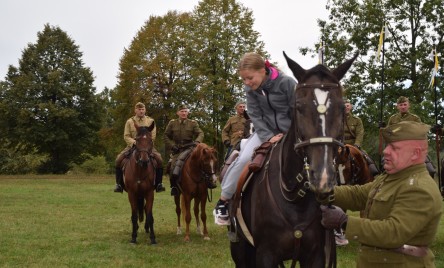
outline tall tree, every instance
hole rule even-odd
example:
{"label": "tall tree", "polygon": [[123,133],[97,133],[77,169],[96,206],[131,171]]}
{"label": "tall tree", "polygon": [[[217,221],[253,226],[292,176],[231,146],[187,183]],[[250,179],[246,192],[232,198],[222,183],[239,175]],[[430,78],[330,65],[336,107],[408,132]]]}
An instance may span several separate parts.
{"label": "tall tree", "polygon": [[[435,97],[433,90],[429,88],[433,61],[428,55],[435,46],[441,52],[444,48],[443,40],[444,32],[444,8],[441,0],[414,0],[410,1],[390,0],[329,0],[327,8],[330,12],[328,21],[319,21],[322,37],[326,44],[326,64],[333,67],[344,58],[358,50],[361,54],[345,82],[346,95],[354,101],[356,110],[363,120],[366,131],[366,140],[364,147],[369,150],[375,152],[377,143],[379,121],[387,122],[389,116],[396,112],[394,104],[400,95],[408,96],[412,104],[412,111],[420,116],[425,123],[434,124],[434,115],[433,101]],[[385,24],[387,30],[384,40],[384,53],[378,62],[376,58],[380,33]],[[442,94],[438,90],[437,100],[441,100]],[[444,84],[438,78],[438,88]],[[384,95],[382,95],[382,81],[384,81]],[[382,104],[382,119],[380,110]],[[442,68],[439,73],[442,77]],[[382,66],[382,57],[384,61]]]}
{"label": "tall tree", "polygon": [[[265,54],[263,42],[259,41],[259,33],[253,30],[253,21],[252,12],[234,0],[204,0],[190,13],[169,12],[164,16],[151,16],[133,40],[129,48],[125,50],[120,63],[120,71],[118,85],[113,95],[120,103],[116,110],[116,133],[121,134],[125,120],[132,114],[132,107],[136,101],[143,101],[147,106],[148,114],[156,120],[158,132],[162,134],[169,120],[176,117],[176,107],[183,102],[191,107],[191,117],[198,120],[205,133],[205,141],[213,145],[219,144],[219,151],[224,150],[220,141],[220,131],[233,109],[236,99],[243,97],[242,84],[237,73],[237,63],[244,52],[253,51]],[[160,149],[161,139],[157,139],[156,144]]]}
{"label": "tall tree", "polygon": [[38,39],[35,44],[30,43],[23,51],[18,67],[10,66],[2,88],[0,107],[6,112],[2,120],[8,124],[1,124],[3,130],[7,132],[9,138],[13,145],[25,142],[31,145],[41,154],[47,154],[50,158],[41,168],[40,172],[62,173],[66,172],[72,162],[78,162],[82,160],[81,155],[85,152],[90,152],[97,142],[97,132],[101,125],[101,114],[102,110],[94,94],[93,75],[90,69],[84,66],[79,48],[67,34],[58,27],[45,25],[43,31],[37,34]]}
{"label": "tall tree", "polygon": [[223,146],[221,140],[221,130],[227,120],[234,109],[235,102],[241,98],[245,98],[242,83],[237,72],[237,64],[244,53],[253,51],[265,55],[264,44],[259,38],[260,34],[253,29],[254,20],[252,11],[234,0],[204,0],[195,8],[192,14],[192,25],[189,37],[193,47],[188,47],[189,53],[186,54],[191,62],[193,78],[188,84],[188,88],[193,90],[193,94],[188,96],[187,102],[191,103],[196,112],[195,116],[204,124],[206,139],[209,143],[218,147],[219,152],[223,151]]}

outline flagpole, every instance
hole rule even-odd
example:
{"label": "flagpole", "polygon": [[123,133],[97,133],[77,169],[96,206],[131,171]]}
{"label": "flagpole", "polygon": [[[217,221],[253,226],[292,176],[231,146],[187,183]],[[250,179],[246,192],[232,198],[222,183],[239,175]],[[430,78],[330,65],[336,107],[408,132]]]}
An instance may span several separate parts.
{"label": "flagpole", "polygon": [[[437,165],[437,171],[438,185],[442,196],[444,197],[443,180],[441,176],[441,171],[440,150],[440,140],[442,129],[436,129],[435,138],[436,143]],[[437,72],[438,74],[437,65],[437,55],[436,46],[434,49],[433,62],[435,63],[433,64],[434,72],[433,82],[434,84],[434,97],[435,119],[435,126],[439,125],[438,124],[438,118],[437,97]]]}
{"label": "flagpole", "polygon": [[379,167],[381,171],[383,169],[382,158],[382,152],[383,150],[382,145],[383,147],[382,140],[382,128],[386,126],[383,120],[384,95],[384,89],[385,85],[384,78],[385,80],[384,74],[385,68],[384,64],[385,56],[385,34],[383,31],[385,30],[384,23],[381,31],[382,39],[382,56],[381,77],[381,95],[380,108],[379,129],[379,159]]}

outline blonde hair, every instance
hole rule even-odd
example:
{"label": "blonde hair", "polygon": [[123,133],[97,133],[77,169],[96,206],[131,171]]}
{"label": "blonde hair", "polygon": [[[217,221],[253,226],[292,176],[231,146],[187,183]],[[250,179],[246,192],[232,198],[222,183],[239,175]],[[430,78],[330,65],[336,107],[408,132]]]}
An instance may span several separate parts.
{"label": "blonde hair", "polygon": [[245,70],[257,70],[264,69],[265,67],[265,62],[262,56],[254,52],[248,52],[243,55],[239,62],[238,67],[238,71]]}

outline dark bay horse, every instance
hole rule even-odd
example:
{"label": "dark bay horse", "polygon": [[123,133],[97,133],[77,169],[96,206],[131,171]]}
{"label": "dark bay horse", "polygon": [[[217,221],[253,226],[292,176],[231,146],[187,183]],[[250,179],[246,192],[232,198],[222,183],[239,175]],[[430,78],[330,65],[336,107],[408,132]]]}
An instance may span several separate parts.
{"label": "dark bay horse", "polygon": [[336,183],[336,159],[338,155],[338,148],[344,145],[340,142],[343,132],[341,128],[344,114],[344,105],[340,80],[346,73],[357,56],[345,62],[331,71],[322,65],[318,65],[309,70],[304,69],[284,54],[289,67],[298,81],[295,93],[295,102],[291,126],[288,132],[280,142],[274,145],[265,161],[264,167],[250,178],[240,195],[236,193],[230,205],[230,224],[231,254],[237,267],[274,267],[283,266],[283,261],[292,259],[295,266],[298,261],[301,267],[332,267],[336,264],[336,255],[333,232],[325,230],[321,224],[321,213],[317,199],[323,199],[331,193]]}
{"label": "dark bay horse", "polygon": [[148,127],[139,127],[136,123],[135,125],[137,132],[135,147],[129,159],[124,167],[124,183],[125,187],[131,207],[132,236],[131,243],[136,243],[138,227],[138,219],[141,223],[144,218],[144,212],[146,216],[145,225],[146,232],[149,233],[151,244],[156,244],[155,235],[153,227],[154,220],[152,212],[154,197],[154,180],[155,176],[154,159],[151,155],[153,148],[153,142],[151,132],[154,127],[154,122]]}
{"label": "dark bay horse", "polygon": [[[193,150],[190,155],[185,161],[184,165],[181,172],[180,180],[178,184],[180,190],[180,194],[174,197],[178,224],[177,230],[177,234],[182,234],[180,217],[183,209],[183,215],[186,225],[185,236],[184,240],[188,242],[190,239],[190,233],[189,228],[191,220],[191,202],[194,198],[194,214],[197,226],[197,232],[202,235],[203,235],[205,240],[209,240],[209,237],[206,222],[207,217],[205,209],[208,196],[207,181],[212,179],[215,184],[217,179],[216,174],[217,163],[216,150],[204,143],[199,143]],[[202,221],[203,229],[201,231],[200,221]],[[199,219],[199,208],[200,210],[200,220]]]}

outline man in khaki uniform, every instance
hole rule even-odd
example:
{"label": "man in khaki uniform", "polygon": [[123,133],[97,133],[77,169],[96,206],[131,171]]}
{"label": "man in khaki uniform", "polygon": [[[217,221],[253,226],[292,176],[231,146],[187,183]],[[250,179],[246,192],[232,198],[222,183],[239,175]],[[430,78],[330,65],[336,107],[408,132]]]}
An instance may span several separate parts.
{"label": "man in khaki uniform", "polygon": [[344,99],[345,105],[345,113],[344,136],[344,140],[345,144],[356,145],[359,149],[362,144],[364,135],[364,129],[362,121],[360,118],[352,114],[352,111],[351,113],[353,107],[349,99]]}
{"label": "man in khaki uniform", "polygon": [[[199,127],[198,123],[194,120],[188,119],[189,110],[186,105],[179,105],[177,111],[178,118],[169,121],[164,134],[164,139],[166,150],[170,149],[171,153],[170,157],[169,164],[174,163],[177,157],[185,146],[187,146],[194,142],[202,142],[204,138],[204,133]],[[171,190],[171,195],[177,195],[178,191],[176,183],[177,178],[170,176]]]}
{"label": "man in khaki uniform", "polygon": [[[385,163],[384,164],[385,172],[375,178],[373,182],[364,185],[346,186],[338,186],[334,188],[335,206],[331,208],[321,205],[322,215],[322,224],[328,229],[342,226],[346,231],[346,236],[350,239],[362,244],[358,254],[357,267],[435,267],[433,253],[429,247],[435,238],[442,212],[442,198],[436,183],[430,176],[424,164],[428,149],[427,136],[430,126],[422,123],[407,121],[403,121],[382,129],[382,134],[387,145],[384,150]],[[347,216],[340,208],[356,211],[365,210],[365,217]]]}
{"label": "man in khaki uniform", "polygon": [[408,98],[404,96],[400,96],[397,101],[397,108],[399,112],[393,115],[389,118],[387,126],[389,126],[393,124],[398,123],[402,121],[408,121],[421,122],[421,119],[416,115],[409,112],[410,105],[409,100]]}
{"label": "man in khaki uniform", "polygon": [[237,144],[244,136],[244,132],[246,120],[244,113],[246,106],[244,101],[238,101],[235,106],[236,111],[236,115],[229,118],[222,131],[222,140],[227,149],[226,158],[230,155],[232,148],[237,145]]}
{"label": "man in khaki uniform", "polygon": [[[124,158],[129,156],[135,143],[135,139],[137,135],[137,131],[135,127],[135,122],[138,126],[149,127],[153,123],[155,123],[153,118],[145,115],[146,111],[145,105],[139,101],[135,106],[135,115],[127,120],[125,125],[124,132],[124,139],[127,146],[117,157],[115,162],[116,178],[116,186],[113,192],[123,192],[123,179],[122,162]],[[154,147],[152,152],[155,158],[158,163],[158,167],[156,169],[156,175],[155,180],[156,192],[166,191],[162,183],[163,171],[162,162],[162,158],[160,154]],[[155,125],[151,133],[153,142],[156,137],[156,127]]]}

